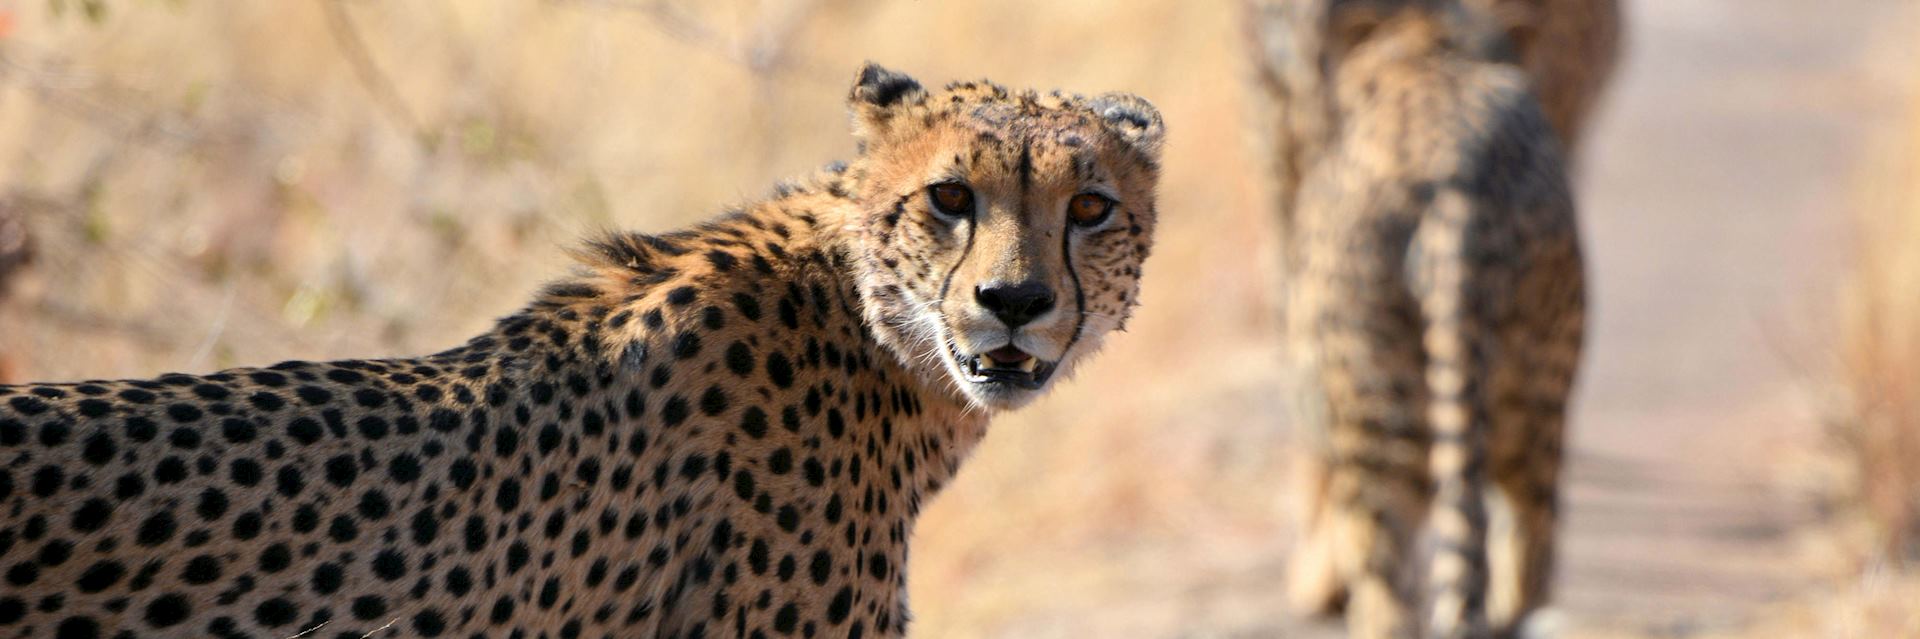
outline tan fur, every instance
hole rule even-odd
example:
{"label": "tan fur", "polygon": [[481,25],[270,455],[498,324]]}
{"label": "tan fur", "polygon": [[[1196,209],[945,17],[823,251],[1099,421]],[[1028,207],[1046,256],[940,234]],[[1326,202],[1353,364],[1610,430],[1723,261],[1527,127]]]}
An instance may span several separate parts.
{"label": "tan fur", "polygon": [[[1295,184],[1281,204],[1288,346],[1303,408],[1298,416],[1314,447],[1302,470],[1304,538],[1294,562],[1291,596],[1302,609],[1326,613],[1346,604],[1349,628],[1355,637],[1476,637],[1511,633],[1548,598],[1565,407],[1582,340],[1584,283],[1574,211],[1558,135],[1533,94],[1525,70],[1509,62],[1506,29],[1491,15],[1439,0],[1333,0],[1262,6],[1253,13],[1268,40],[1311,41],[1312,65],[1285,56],[1266,58],[1279,117],[1274,143],[1282,155],[1278,179]],[[1423,622],[1415,586],[1414,543],[1423,528],[1437,540],[1429,614]],[[1516,524],[1506,535],[1490,540],[1485,499],[1495,489],[1513,506]]]}

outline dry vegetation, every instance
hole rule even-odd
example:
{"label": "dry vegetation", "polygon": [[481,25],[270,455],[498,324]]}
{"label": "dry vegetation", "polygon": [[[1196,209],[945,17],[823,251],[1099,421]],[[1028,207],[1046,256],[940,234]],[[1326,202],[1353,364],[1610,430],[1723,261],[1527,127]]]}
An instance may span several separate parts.
{"label": "dry vegetation", "polygon": [[[508,0],[447,3],[38,0],[4,5],[12,25],[0,38],[0,207],[27,219],[38,257],[0,308],[0,348],[22,379],[121,378],[304,358],[340,358],[434,351],[479,330],[565,266],[564,247],[595,228],[668,229],[702,218],[852,151],[841,100],[854,68],[869,58],[937,82],[985,75],[1013,85],[1138,92],[1156,102],[1171,125],[1160,244],[1147,269],[1145,312],[1084,374],[1041,404],[1003,422],[920,524],[910,573],[918,636],[1159,636],[1210,629],[1258,632],[1278,608],[1281,426],[1274,419],[1260,252],[1259,184],[1243,138],[1241,69],[1233,3],[1131,2],[1121,12],[1102,2],[643,2],[639,0]],[[90,5],[105,7],[97,23],[84,18]]]}
{"label": "dry vegetation", "polygon": [[1875,169],[1859,214],[1855,271],[1844,293],[1840,376],[1846,393],[1843,412],[1834,432],[1853,464],[1852,494],[1846,496],[1871,525],[1871,552],[1880,559],[1897,563],[1920,560],[1920,100],[1917,104],[1908,132],[1894,139],[1895,148]]}
{"label": "dry vegetation", "polygon": [[[1882,140],[1866,163],[1855,208],[1851,269],[1840,293],[1835,395],[1826,433],[1834,446],[1816,456],[1816,490],[1833,516],[1810,536],[1821,555],[1834,559],[1834,571],[1845,576],[1829,589],[1771,608],[1733,637],[1812,637],[1863,638],[1920,636],[1920,86],[1907,79],[1912,106],[1903,128]],[[1909,70],[1915,57],[1910,43],[1902,43],[1889,66]]]}

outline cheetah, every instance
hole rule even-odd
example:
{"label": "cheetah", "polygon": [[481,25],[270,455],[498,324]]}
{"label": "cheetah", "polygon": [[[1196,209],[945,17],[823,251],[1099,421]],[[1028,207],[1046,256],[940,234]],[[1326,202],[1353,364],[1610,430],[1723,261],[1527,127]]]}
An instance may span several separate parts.
{"label": "cheetah", "polygon": [[0,637],[58,637],[432,637],[895,637],[907,631],[906,547],[916,515],[986,433],[990,415],[1027,404],[1069,374],[1131,315],[1156,221],[1155,194],[1164,124],[1151,103],[1130,94],[1077,95],[1013,90],[982,80],[929,91],[909,76],[868,64],[849,93],[858,156],[690,229],[657,235],[611,234],[578,249],[579,267],[482,335],[439,354],[409,359],[303,362],[143,380],[0,386]]}
{"label": "cheetah", "polygon": [[[1301,397],[1297,416],[1310,441],[1301,470],[1303,539],[1292,562],[1289,595],[1296,606],[1317,614],[1345,608],[1348,626],[1355,637],[1472,637],[1513,635],[1550,594],[1565,413],[1583,341],[1585,283],[1575,212],[1559,136],[1509,47],[1508,36],[1497,18],[1469,5],[1443,0],[1330,0],[1262,6],[1253,15],[1269,38],[1319,38],[1314,64],[1269,67],[1289,86],[1316,86],[1323,93],[1276,95],[1284,113],[1309,116],[1281,120],[1278,144],[1298,152],[1298,191],[1280,206],[1289,369]],[[1421,619],[1415,547],[1423,527],[1436,537],[1425,620]],[[1505,507],[1489,525],[1489,497]]]}

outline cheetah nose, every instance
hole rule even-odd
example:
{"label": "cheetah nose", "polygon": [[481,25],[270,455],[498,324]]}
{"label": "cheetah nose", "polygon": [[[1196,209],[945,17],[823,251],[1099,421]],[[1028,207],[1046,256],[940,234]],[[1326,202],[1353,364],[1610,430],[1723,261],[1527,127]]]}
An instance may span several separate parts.
{"label": "cheetah nose", "polygon": [[996,316],[1011,329],[1020,327],[1054,308],[1055,298],[1053,291],[1041,282],[1029,281],[1017,284],[996,282],[976,287],[975,296],[978,304]]}

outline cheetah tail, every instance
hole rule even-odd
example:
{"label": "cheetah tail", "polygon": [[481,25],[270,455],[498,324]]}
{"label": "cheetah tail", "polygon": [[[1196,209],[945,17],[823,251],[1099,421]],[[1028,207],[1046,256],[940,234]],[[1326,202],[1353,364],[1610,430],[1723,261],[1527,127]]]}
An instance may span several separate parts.
{"label": "cheetah tail", "polygon": [[1429,629],[1432,638],[1459,639],[1485,636],[1485,603],[1488,580],[1487,543],[1488,522],[1483,497],[1488,480],[1489,417],[1484,398],[1490,328],[1483,312],[1488,307],[1475,274],[1475,212],[1471,196],[1445,189],[1435,197],[1414,238],[1414,252],[1408,259],[1424,325],[1423,346],[1427,355],[1426,382],[1430,393],[1429,420],[1434,436],[1430,462],[1436,489],[1431,525],[1438,542],[1429,572],[1432,608]]}

